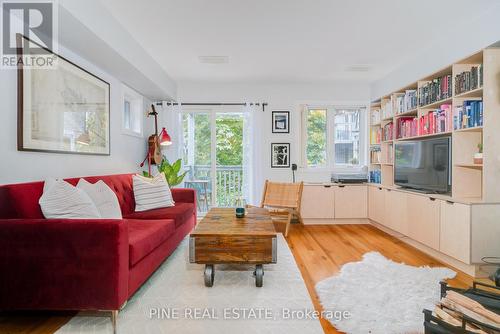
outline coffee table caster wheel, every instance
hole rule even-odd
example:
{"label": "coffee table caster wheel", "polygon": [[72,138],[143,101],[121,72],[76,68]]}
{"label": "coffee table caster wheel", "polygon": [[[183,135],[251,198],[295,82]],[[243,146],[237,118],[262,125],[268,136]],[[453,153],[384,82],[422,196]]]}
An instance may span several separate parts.
{"label": "coffee table caster wheel", "polygon": [[255,273],[255,281],[256,287],[262,287],[263,285],[263,278],[264,274],[263,265],[256,265]]}
{"label": "coffee table caster wheel", "polygon": [[208,263],[205,267],[204,274],[204,283],[206,287],[212,287],[214,282],[214,273],[215,275],[214,269],[214,265],[209,265]]}

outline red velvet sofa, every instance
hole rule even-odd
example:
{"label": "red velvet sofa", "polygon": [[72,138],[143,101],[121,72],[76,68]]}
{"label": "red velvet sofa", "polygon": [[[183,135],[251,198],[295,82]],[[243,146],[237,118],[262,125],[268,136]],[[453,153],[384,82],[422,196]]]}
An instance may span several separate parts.
{"label": "red velvet sofa", "polygon": [[[132,186],[132,174],[85,177],[91,184],[101,179],[116,193],[122,210],[123,220],[44,219],[38,202],[43,190],[43,182],[37,182],[0,186],[0,310],[118,310],[126,302],[173,251],[196,224],[196,208],[195,191],[191,189],[171,189],[176,206],[142,212],[134,212],[135,204]],[[66,181],[75,185],[80,178],[73,178]]]}

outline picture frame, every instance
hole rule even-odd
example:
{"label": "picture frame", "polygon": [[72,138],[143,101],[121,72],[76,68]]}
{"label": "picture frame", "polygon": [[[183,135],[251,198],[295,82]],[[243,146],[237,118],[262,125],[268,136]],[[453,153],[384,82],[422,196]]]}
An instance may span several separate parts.
{"label": "picture frame", "polygon": [[290,168],[290,143],[271,143],[271,168]]}
{"label": "picture frame", "polygon": [[289,127],[290,123],[290,112],[288,111],[272,111],[272,133],[289,133],[290,131]]}
{"label": "picture frame", "polygon": [[34,44],[43,49],[57,60],[57,66],[49,69],[32,68],[23,66],[22,62],[18,62],[18,108],[17,141],[18,151],[23,151],[110,156],[110,84],[102,79],[63,57],[40,45],[26,37],[19,34],[17,38],[18,57],[29,56],[30,45]]}

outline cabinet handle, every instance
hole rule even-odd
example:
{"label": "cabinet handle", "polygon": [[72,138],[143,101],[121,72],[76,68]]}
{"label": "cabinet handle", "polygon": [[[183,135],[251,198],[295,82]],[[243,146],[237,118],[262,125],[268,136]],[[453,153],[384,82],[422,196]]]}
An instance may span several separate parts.
{"label": "cabinet handle", "polygon": [[390,189],[389,189],[385,189],[389,192],[393,191]]}
{"label": "cabinet handle", "polygon": [[446,201],[447,204],[454,205],[454,202],[447,200]]}
{"label": "cabinet handle", "polygon": [[436,200],[436,198],[430,197],[429,200],[434,201]]}
{"label": "cabinet handle", "polygon": [[330,188],[332,186],[330,185],[322,185],[326,188]]}
{"label": "cabinet handle", "polygon": [[378,190],[382,190],[384,188],[378,187]]}
{"label": "cabinet handle", "polygon": [[344,185],[339,185],[340,188],[344,188],[346,186]]}

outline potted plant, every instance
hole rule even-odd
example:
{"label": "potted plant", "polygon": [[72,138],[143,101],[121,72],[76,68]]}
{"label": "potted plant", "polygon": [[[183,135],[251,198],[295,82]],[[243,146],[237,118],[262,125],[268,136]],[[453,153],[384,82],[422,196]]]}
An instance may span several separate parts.
{"label": "potted plant", "polygon": [[483,164],[483,145],[484,144],[480,143],[476,146],[478,147],[478,152],[474,154],[474,159],[473,157],[474,163],[475,164]]}
{"label": "potted plant", "polygon": [[[164,155],[161,163],[157,167],[159,172],[164,174],[168,184],[171,188],[181,183],[187,173],[187,171],[180,174],[181,170],[181,165],[182,163],[180,158],[171,165]],[[150,177],[149,173],[147,171],[143,171],[143,176]]]}

